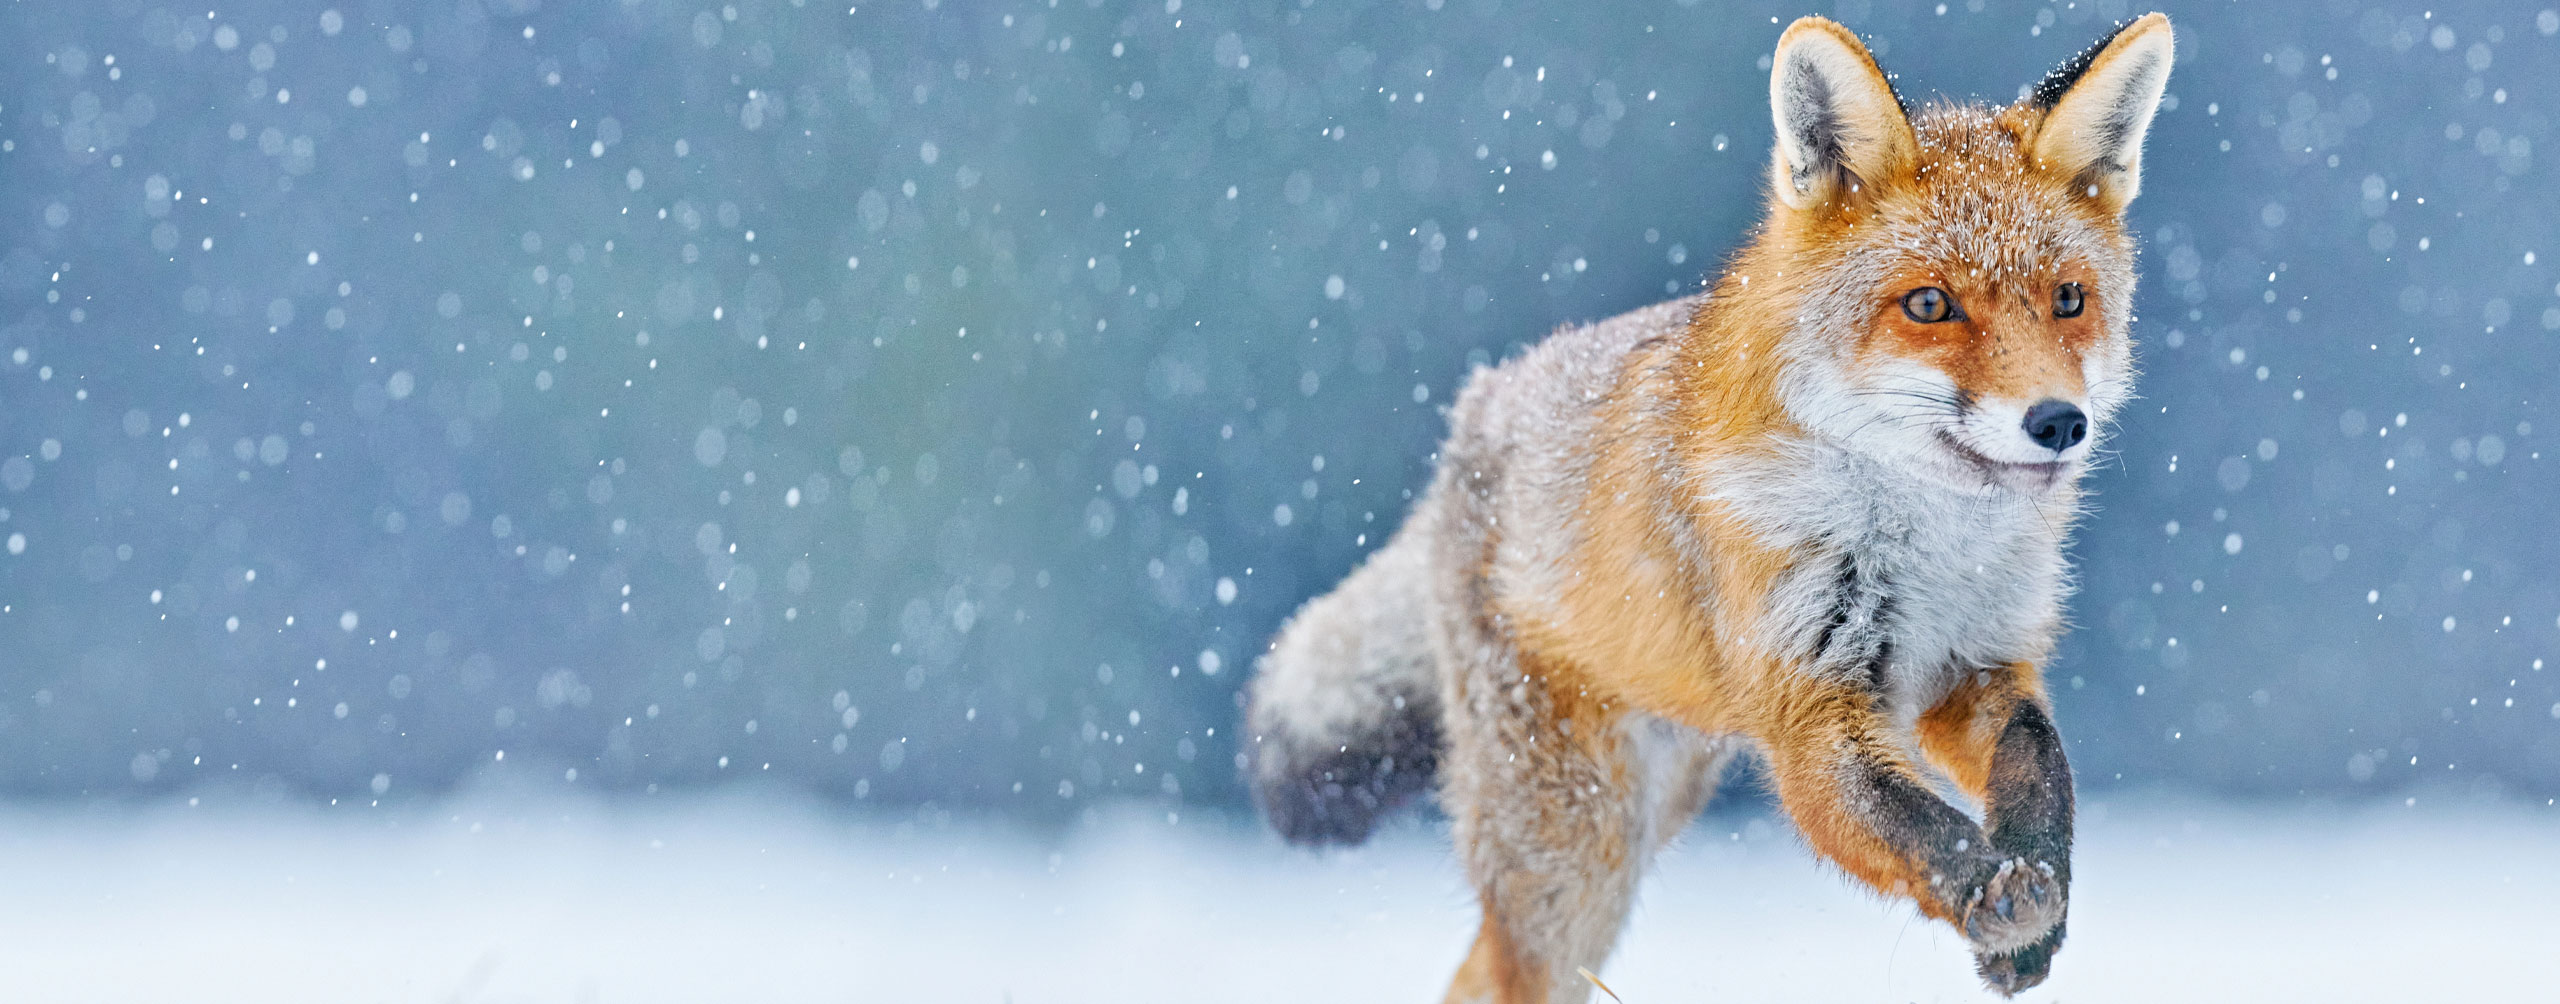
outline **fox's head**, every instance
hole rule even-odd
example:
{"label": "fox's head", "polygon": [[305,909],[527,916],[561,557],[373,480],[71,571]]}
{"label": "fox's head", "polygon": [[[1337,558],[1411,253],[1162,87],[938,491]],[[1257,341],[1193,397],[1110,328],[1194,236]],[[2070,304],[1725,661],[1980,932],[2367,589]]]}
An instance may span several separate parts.
{"label": "fox's head", "polygon": [[2123,215],[2139,189],[2143,139],[2169,77],[2174,52],[2169,20],[2156,12],[2124,24],[2004,108],[1936,102],[1911,112],[1855,35],[1823,18],[1802,18],[1781,36],[1773,58],[1771,94],[1776,130],[1770,215],[1757,246],[1727,279],[1727,289],[1789,305],[1779,379],[1780,402],[1797,425],[1881,461],[1962,487],[2038,492],[2076,481],[2105,423],[2130,394],[2135,247]]}

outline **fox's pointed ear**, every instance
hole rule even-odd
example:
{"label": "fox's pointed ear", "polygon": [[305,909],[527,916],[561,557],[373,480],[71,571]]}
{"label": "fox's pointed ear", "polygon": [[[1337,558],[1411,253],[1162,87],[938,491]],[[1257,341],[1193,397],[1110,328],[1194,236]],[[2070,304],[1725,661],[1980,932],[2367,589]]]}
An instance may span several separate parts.
{"label": "fox's pointed ear", "polygon": [[1848,29],[1821,17],[1802,17],[1781,34],[1772,62],[1771,99],[1776,135],[1772,182],[1779,200],[1796,209],[1812,209],[1831,204],[1885,178],[1915,169],[1918,142],[1897,95],[1865,46]]}
{"label": "fox's pointed ear", "polygon": [[2128,22],[2046,76],[2022,101],[2045,113],[2031,141],[2032,156],[2043,169],[2059,174],[2111,212],[2122,213],[2139,191],[2143,140],[2165,90],[2175,56],[2170,20],[2156,11]]}

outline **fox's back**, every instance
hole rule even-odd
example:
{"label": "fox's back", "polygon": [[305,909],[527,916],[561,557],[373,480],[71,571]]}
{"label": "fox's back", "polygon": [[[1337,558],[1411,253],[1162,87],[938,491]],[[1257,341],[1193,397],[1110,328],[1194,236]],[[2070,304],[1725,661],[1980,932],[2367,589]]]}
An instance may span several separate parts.
{"label": "fox's back", "polygon": [[1708,298],[1700,294],[1659,303],[1590,324],[1564,328],[1498,366],[1474,373],[1450,413],[1450,429],[1433,492],[1436,501],[1458,507],[1447,529],[1480,555],[1477,563],[1498,593],[1515,604],[1558,595],[1571,575],[1571,552],[1588,532],[1581,516],[1604,446],[1650,430],[1630,427],[1634,414],[1662,403],[1629,398],[1649,358],[1657,357],[1685,331]]}

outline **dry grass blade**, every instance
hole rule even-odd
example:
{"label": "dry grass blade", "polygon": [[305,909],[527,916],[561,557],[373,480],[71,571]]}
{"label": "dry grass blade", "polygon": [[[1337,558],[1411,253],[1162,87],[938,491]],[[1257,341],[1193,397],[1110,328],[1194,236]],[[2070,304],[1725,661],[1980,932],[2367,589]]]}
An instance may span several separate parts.
{"label": "dry grass blade", "polygon": [[1578,966],[1576,972],[1604,993],[1608,995],[1611,1000],[1623,1004],[1623,1000],[1588,968]]}

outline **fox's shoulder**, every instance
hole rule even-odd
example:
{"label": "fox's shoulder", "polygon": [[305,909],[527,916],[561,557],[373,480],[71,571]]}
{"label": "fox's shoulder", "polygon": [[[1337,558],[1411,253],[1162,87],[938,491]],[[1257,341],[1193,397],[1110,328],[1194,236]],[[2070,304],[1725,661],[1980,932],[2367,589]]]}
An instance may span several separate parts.
{"label": "fox's shoulder", "polygon": [[1471,428],[1488,433],[1514,430],[1550,434],[1588,419],[1617,390],[1631,358],[1646,348],[1667,343],[1685,331],[1708,298],[1702,293],[1658,303],[1592,323],[1564,326],[1521,353],[1497,365],[1475,370],[1460,393],[1452,414],[1452,427],[1463,434]]}

